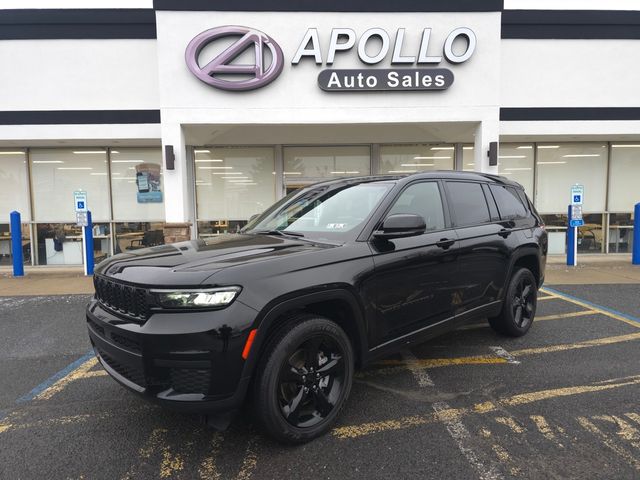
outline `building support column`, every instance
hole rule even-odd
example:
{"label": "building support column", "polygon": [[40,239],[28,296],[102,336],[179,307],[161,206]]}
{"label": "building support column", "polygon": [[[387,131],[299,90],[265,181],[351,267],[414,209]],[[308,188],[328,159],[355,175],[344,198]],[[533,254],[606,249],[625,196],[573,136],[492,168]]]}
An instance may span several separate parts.
{"label": "building support column", "polygon": [[[164,237],[165,243],[172,243],[191,239],[190,230],[192,225],[190,221],[188,204],[189,200],[187,155],[184,135],[181,125],[176,123],[162,123],[162,147],[164,163],[163,176],[165,195],[164,201],[165,209],[165,216]],[[173,170],[167,169],[166,147],[171,146],[175,157]]]}
{"label": "building support column", "polygon": [[475,171],[478,172],[498,174],[498,166],[489,166],[489,157],[488,155],[490,142],[499,142],[499,120],[497,119],[483,120],[477,125],[474,135],[474,149]]}

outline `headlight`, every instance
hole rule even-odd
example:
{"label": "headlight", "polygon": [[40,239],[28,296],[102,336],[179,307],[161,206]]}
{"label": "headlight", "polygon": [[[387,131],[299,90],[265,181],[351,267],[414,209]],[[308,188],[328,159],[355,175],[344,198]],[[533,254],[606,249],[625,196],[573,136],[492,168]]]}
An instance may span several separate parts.
{"label": "headlight", "polygon": [[165,308],[217,308],[224,307],[232,303],[242,289],[238,286],[205,289],[171,290],[151,290],[151,293],[155,294],[159,305]]}

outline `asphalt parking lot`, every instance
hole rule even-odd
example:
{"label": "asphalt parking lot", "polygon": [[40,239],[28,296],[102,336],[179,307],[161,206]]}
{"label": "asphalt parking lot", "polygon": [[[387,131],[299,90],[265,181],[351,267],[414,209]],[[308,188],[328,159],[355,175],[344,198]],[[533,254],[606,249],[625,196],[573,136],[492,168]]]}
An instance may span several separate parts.
{"label": "asphalt parking lot", "polygon": [[536,322],[528,335],[517,340],[498,336],[484,323],[469,326],[386,359],[358,374],[350,400],[335,429],[323,438],[301,447],[282,447],[254,431],[248,418],[241,414],[226,432],[218,433],[206,429],[197,417],[178,415],[148,404],[109,379],[90,353],[82,314],[88,295],[0,297],[0,479],[187,478],[240,479],[325,478],[425,478],[444,479],[559,478],[640,478],[640,285],[614,285],[556,285],[541,292]]}

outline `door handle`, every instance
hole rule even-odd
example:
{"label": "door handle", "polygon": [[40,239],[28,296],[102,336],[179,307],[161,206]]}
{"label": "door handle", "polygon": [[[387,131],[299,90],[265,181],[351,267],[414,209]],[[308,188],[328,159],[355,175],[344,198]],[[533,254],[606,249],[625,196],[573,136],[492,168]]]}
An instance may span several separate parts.
{"label": "door handle", "polygon": [[512,233],[512,230],[503,228],[498,233],[501,237],[506,238]]}
{"label": "door handle", "polygon": [[444,238],[437,242],[436,241],[436,245],[441,248],[445,250],[455,243],[455,239],[450,239]]}

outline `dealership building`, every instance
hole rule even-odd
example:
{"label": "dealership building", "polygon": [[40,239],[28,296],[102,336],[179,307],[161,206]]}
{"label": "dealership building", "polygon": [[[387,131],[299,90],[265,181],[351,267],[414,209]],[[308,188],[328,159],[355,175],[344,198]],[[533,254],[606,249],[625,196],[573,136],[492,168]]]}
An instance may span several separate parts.
{"label": "dealership building", "polygon": [[[314,182],[348,176],[399,174],[428,170],[469,170],[503,175],[522,184],[548,226],[551,253],[563,254],[571,186],[584,185],[584,227],[579,228],[580,253],[628,253],[633,241],[633,208],[640,196],[640,10],[507,10],[501,0],[428,0],[295,2],[290,0],[155,0],[153,8],[119,9],[0,10],[0,264],[10,263],[9,213],[21,212],[24,262],[35,265],[72,265],[82,263],[81,237],[74,208],[74,192],[85,192],[94,223],[96,258],[187,238],[207,239],[240,229],[248,219],[291,191]],[[499,148],[493,157],[488,154],[495,141]]]}

